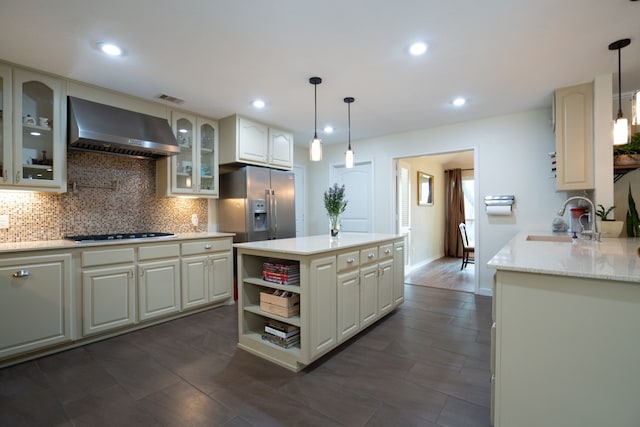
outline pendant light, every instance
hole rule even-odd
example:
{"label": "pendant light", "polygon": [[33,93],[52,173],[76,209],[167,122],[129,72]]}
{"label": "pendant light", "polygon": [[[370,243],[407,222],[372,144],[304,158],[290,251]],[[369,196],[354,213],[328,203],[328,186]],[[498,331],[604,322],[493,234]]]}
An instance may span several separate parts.
{"label": "pendant light", "polygon": [[608,46],[609,50],[618,50],[618,102],[619,106],[618,110],[617,117],[614,123],[613,134],[613,144],[616,145],[628,144],[629,132],[628,120],[623,117],[622,109],[621,82],[621,49],[629,45],[631,40],[627,38],[616,41],[612,43]]}
{"label": "pendant light", "polygon": [[319,77],[311,77],[309,80],[310,84],[314,84],[314,136],[311,142],[310,147],[310,161],[322,161],[322,144],[320,140],[317,135],[317,85],[321,83],[322,79]]}
{"label": "pendant light", "polygon": [[352,97],[347,97],[343,99],[348,106],[348,148],[345,154],[345,168],[353,168],[354,164],[354,153],[351,147],[351,136],[350,132],[351,128],[350,123],[350,107],[351,103],[353,103],[355,99]]}

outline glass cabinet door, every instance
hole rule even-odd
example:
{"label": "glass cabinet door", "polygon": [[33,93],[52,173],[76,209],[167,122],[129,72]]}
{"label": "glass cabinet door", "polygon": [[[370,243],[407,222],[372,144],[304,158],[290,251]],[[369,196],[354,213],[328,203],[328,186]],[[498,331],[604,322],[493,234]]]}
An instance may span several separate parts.
{"label": "glass cabinet door", "polygon": [[12,103],[11,78],[11,71],[10,67],[4,65],[0,65],[0,181],[5,184],[12,178],[12,162],[11,158],[12,152],[11,146],[12,142],[12,133],[11,110]]}
{"label": "glass cabinet door", "polygon": [[200,143],[199,154],[199,180],[198,191],[202,193],[218,194],[218,182],[217,137],[217,125],[213,122],[202,120],[199,119],[199,139]]}
{"label": "glass cabinet door", "polygon": [[195,169],[194,160],[195,124],[195,118],[184,116],[174,117],[174,129],[180,149],[180,153],[175,156],[173,160],[175,178],[172,184],[174,192],[183,193],[190,193],[194,192],[196,182],[194,179],[194,171]]}
{"label": "glass cabinet door", "polygon": [[67,190],[64,181],[66,173],[64,162],[65,158],[65,153],[62,106],[63,82],[59,79],[23,70],[15,69],[14,74],[14,101],[13,105],[14,139],[13,151],[14,177],[14,184],[32,188]]}

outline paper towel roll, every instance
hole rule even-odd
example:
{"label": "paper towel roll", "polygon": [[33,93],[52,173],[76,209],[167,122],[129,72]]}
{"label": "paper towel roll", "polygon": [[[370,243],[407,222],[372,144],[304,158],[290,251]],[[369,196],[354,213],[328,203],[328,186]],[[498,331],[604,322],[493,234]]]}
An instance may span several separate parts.
{"label": "paper towel roll", "polygon": [[511,205],[498,205],[496,206],[487,206],[486,209],[488,215],[502,216],[511,215]]}

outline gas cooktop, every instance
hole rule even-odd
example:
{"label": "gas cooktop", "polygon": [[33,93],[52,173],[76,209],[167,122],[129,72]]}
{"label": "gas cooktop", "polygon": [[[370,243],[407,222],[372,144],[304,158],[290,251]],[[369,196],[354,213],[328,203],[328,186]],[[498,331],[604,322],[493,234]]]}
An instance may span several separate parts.
{"label": "gas cooktop", "polygon": [[127,233],[105,234],[86,235],[66,236],[63,238],[66,240],[71,240],[77,243],[79,243],[119,240],[139,239],[148,238],[168,238],[176,236],[171,233],[149,232],[144,233]]}

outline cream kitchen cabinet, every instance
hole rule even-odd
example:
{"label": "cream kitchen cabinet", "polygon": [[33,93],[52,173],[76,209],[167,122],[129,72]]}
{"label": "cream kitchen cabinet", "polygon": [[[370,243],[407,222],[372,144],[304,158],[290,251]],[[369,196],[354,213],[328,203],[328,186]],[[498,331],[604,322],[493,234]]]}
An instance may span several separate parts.
{"label": "cream kitchen cabinet", "polygon": [[180,311],[181,307],[180,300],[180,245],[176,244],[152,245],[145,245],[138,248],[138,307],[139,319],[142,321],[164,316]]}
{"label": "cream kitchen cabinet", "polygon": [[66,106],[64,102],[64,92],[65,82],[58,78],[18,68],[13,68],[3,65],[0,69],[0,75],[2,79],[2,160],[0,188],[7,188],[53,192],[66,192]]}
{"label": "cream kitchen cabinet", "polygon": [[183,243],[181,248],[182,304],[184,310],[202,306],[206,304],[223,301],[232,297],[233,275],[233,267],[231,247],[231,239],[218,239],[216,240],[200,240],[192,242]]}
{"label": "cream kitchen cabinet", "polygon": [[394,250],[394,268],[393,291],[393,305],[396,307],[404,302],[404,276],[405,248],[404,241],[399,242],[395,242],[393,246]]}
{"label": "cream kitchen cabinet", "polygon": [[312,259],[309,266],[309,331],[310,357],[315,358],[329,351],[337,345],[337,304],[336,277],[337,269],[335,256]]}
{"label": "cream kitchen cabinet", "polygon": [[593,189],[595,184],[594,175],[594,126],[593,122],[594,106],[594,93],[593,83],[587,83],[555,90],[554,98],[556,148],[556,187],[557,191],[582,190]]}
{"label": "cream kitchen cabinet", "polygon": [[81,253],[82,315],[82,330],[84,336],[95,334],[134,324],[136,320],[136,300],[135,251],[133,247],[117,248],[111,249],[86,250]]}
{"label": "cream kitchen cabinet", "polygon": [[[394,299],[395,280],[404,281],[403,262],[396,271],[394,244],[402,244],[402,237],[393,235],[343,233],[337,246],[328,236],[313,236],[289,239],[234,244],[238,252],[238,291],[239,347],[291,370],[298,371],[366,328],[391,311],[403,298]],[[269,292],[275,289],[300,294],[300,314],[289,317],[283,317],[263,311],[260,306],[260,292]],[[275,260],[299,263],[300,283],[296,285],[279,285],[262,280],[263,263]],[[274,319],[300,328],[300,341],[292,347],[284,348],[261,339],[267,319]]]}
{"label": "cream kitchen cabinet", "polygon": [[293,166],[293,138],[292,133],[275,128],[271,128],[267,125],[236,115],[225,118],[220,121],[220,164],[233,164],[238,163],[259,165],[290,170]]}
{"label": "cream kitchen cabinet", "polygon": [[217,198],[219,194],[219,149],[218,123],[213,120],[178,111],[172,111],[172,126],[180,147],[180,153],[174,156],[158,160],[156,164],[157,172],[157,193],[162,196],[186,195],[204,198]]}
{"label": "cream kitchen cabinet", "polygon": [[0,359],[72,341],[72,317],[74,312],[72,302],[71,254],[65,253],[47,254],[41,253],[30,253],[19,257],[3,258],[0,262]]}

